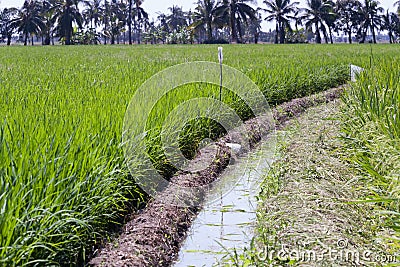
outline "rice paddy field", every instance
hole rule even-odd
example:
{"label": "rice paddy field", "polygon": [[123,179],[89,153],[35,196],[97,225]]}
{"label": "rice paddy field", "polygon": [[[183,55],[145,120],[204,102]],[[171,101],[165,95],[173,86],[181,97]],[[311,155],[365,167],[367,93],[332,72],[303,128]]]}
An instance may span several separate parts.
{"label": "rice paddy field", "polygon": [[[195,61],[218,61],[217,46],[148,46],[0,47],[0,266],[37,266],[50,265],[73,266],[84,263],[93,251],[95,245],[105,240],[127,212],[137,209],[145,204],[148,196],[140,190],[125,164],[121,139],[125,112],[136,89],[151,76],[168,67],[181,63]],[[391,194],[382,203],[399,218],[398,194],[399,184],[399,145],[400,123],[399,64],[395,63],[399,58],[400,47],[385,45],[287,45],[283,46],[263,45],[226,45],[224,49],[224,63],[247,74],[261,89],[272,107],[291,99],[311,94],[346,83],[349,79],[349,63],[370,69],[348,92],[348,109],[343,113],[348,115],[347,134],[353,141],[351,147],[359,168],[377,183],[372,192],[381,197]],[[149,154],[164,176],[173,175],[174,169],[161,162],[163,158],[158,135],[163,122],[168,113],[185,100],[198,97],[218,98],[219,87],[191,84],[172,91],[173,97],[162,98],[151,113]],[[179,144],[192,156],[198,141],[207,135],[215,138],[224,133],[209,121],[201,121],[186,129]],[[235,109],[243,120],[252,116],[238,97],[224,90],[224,101]],[[394,219],[398,231],[400,221]]]}

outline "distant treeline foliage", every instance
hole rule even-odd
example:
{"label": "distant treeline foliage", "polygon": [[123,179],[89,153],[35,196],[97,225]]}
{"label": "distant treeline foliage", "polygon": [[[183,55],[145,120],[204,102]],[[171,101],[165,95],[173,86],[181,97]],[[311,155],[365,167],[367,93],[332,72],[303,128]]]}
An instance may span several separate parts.
{"label": "distant treeline foliage", "polygon": [[[181,7],[174,5],[169,8],[167,14],[159,13],[156,19],[151,19],[142,5],[144,0],[26,0],[22,7],[0,9],[0,40],[10,45],[13,40],[27,44],[39,41],[44,45],[54,44],[55,40],[67,45],[74,44],[93,44],[148,43],[155,44],[162,43],[175,44],[232,42],[237,43],[258,43],[258,41],[280,43],[302,43],[312,41],[330,43],[335,42],[334,33],[342,35],[341,41],[350,42],[377,42],[377,32],[383,30],[387,32],[389,43],[395,43],[400,35],[400,26],[399,11],[395,13],[383,9],[378,1],[372,0],[359,1],[355,0],[307,0],[305,8],[300,8],[299,3],[288,0],[264,0],[262,6],[256,7],[253,0],[198,0],[190,11],[184,11]],[[264,20],[274,23],[275,27],[267,33],[261,31],[261,22]],[[399,8],[400,0],[393,4]]]}

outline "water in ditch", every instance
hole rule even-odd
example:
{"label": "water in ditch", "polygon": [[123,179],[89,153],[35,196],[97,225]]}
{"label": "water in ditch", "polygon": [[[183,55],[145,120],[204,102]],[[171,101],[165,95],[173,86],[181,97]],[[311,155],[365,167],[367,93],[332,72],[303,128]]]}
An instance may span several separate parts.
{"label": "water in ditch", "polygon": [[236,250],[241,251],[244,247],[248,247],[253,236],[256,219],[257,197],[260,189],[260,185],[268,171],[271,164],[274,160],[275,154],[275,138],[271,137],[268,140],[260,144],[258,148],[238,160],[224,171],[217,184],[209,195],[206,204],[194,222],[183,245],[180,250],[178,259],[174,266],[176,267],[199,266],[217,266],[226,253],[226,249],[230,251]]}

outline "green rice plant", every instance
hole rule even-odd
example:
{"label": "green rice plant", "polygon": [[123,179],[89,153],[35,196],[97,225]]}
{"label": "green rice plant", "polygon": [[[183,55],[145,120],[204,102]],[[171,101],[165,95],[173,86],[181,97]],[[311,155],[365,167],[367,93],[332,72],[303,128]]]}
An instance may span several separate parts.
{"label": "green rice plant", "polygon": [[[216,53],[218,46],[210,45],[193,46],[171,46],[49,47],[0,47],[0,265],[9,266],[76,265],[85,261],[97,246],[109,238],[111,228],[123,222],[123,217],[129,209],[134,209],[146,203],[147,197],[135,183],[135,179],[145,174],[140,172],[131,173],[126,166],[121,142],[123,121],[125,111],[136,89],[147,79],[156,73],[170,66],[189,61],[217,61]],[[365,67],[369,62],[369,46],[295,46],[233,45],[224,47],[224,63],[242,71],[259,86],[271,104],[277,104],[293,98],[311,94],[344,83],[348,78],[347,66],[351,63]],[[159,134],[163,121],[171,110],[184,100],[201,96],[219,98],[219,88],[194,84],[172,91],[173,97],[165,96],[154,108],[149,125],[148,154],[167,177],[175,172],[164,160]],[[189,157],[193,157],[201,139],[206,136],[214,139],[223,134],[219,126],[209,120],[190,122],[179,137],[179,145]],[[223,100],[237,111],[244,120],[252,115],[240,99],[223,89]],[[387,57],[399,51],[395,46],[376,46],[376,59]]]}
{"label": "green rice plant", "polygon": [[361,74],[357,82],[351,84],[344,97],[345,106],[343,110],[343,131],[345,139],[349,146],[349,157],[355,164],[357,168],[369,181],[371,193],[370,200],[378,203],[385,214],[389,214],[387,223],[397,231],[397,237],[400,237],[400,167],[400,69],[400,65],[396,59],[376,62],[374,66]]}

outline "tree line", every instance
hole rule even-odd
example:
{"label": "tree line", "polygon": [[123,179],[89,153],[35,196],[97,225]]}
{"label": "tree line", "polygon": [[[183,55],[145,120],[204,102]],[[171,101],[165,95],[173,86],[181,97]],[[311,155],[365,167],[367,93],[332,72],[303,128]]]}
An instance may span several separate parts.
{"label": "tree line", "polygon": [[10,45],[14,34],[19,34],[18,40],[25,44],[34,43],[34,37],[44,45],[54,44],[54,39],[66,45],[77,44],[91,44],[142,43],[211,43],[232,42],[237,43],[258,42],[261,33],[261,22],[265,20],[274,23],[275,29],[266,34],[272,36],[274,43],[293,43],[302,42],[313,37],[316,43],[334,43],[333,33],[343,33],[350,44],[354,41],[365,43],[369,34],[373,37],[371,42],[377,43],[376,33],[381,30],[387,31],[390,43],[394,43],[400,35],[400,0],[394,3],[398,8],[396,13],[384,10],[376,0],[307,0],[306,7],[300,8],[299,3],[288,0],[264,0],[262,6],[256,8],[253,0],[197,0],[193,10],[183,11],[181,7],[174,5],[168,9],[168,13],[158,13],[157,19],[150,19],[149,15],[142,6],[144,0],[26,0],[21,8],[5,8],[0,11],[0,40]]}

